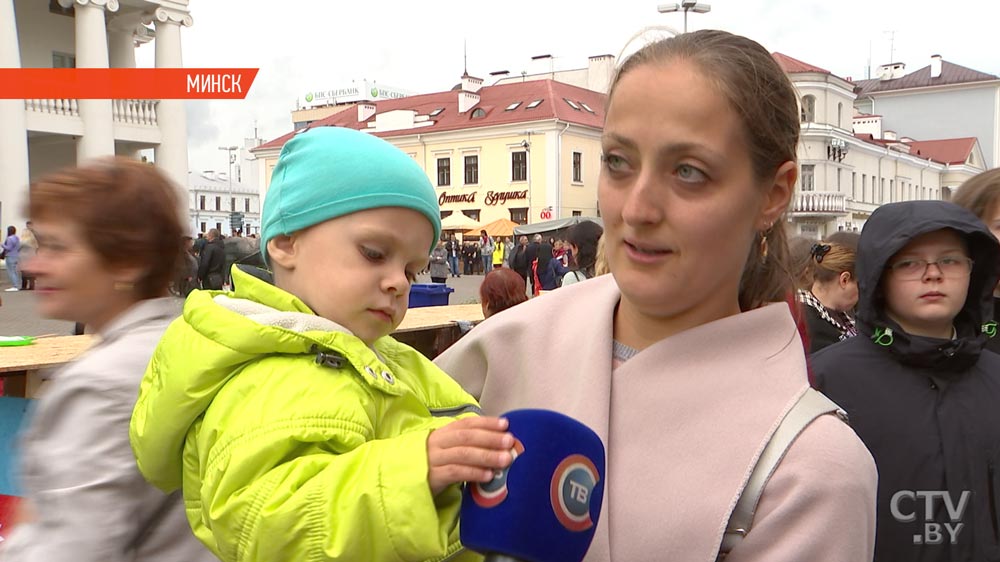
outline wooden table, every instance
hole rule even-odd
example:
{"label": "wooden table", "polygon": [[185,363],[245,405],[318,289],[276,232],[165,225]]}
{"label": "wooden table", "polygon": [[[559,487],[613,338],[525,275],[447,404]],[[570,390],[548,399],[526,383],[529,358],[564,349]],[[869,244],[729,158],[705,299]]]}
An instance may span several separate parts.
{"label": "wooden table", "polygon": [[[61,365],[72,360],[89,348],[97,340],[92,335],[49,337],[37,339],[32,345],[16,347],[0,347],[0,377],[4,377],[5,395],[33,397],[40,382],[39,371]],[[480,304],[468,304],[417,308],[409,310],[404,320],[393,335],[396,339],[413,347],[432,359],[462,336],[457,321],[469,321],[474,324],[484,320]]]}

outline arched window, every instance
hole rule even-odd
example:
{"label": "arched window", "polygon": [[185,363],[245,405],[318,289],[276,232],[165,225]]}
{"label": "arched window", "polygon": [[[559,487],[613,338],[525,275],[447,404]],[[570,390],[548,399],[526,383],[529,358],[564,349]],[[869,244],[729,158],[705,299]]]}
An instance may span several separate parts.
{"label": "arched window", "polygon": [[800,118],[801,122],[815,122],[815,97],[811,95],[805,95],[801,101],[801,109]]}
{"label": "arched window", "polygon": [[472,113],[471,118],[475,119],[485,117],[486,113],[482,108],[476,108]]}

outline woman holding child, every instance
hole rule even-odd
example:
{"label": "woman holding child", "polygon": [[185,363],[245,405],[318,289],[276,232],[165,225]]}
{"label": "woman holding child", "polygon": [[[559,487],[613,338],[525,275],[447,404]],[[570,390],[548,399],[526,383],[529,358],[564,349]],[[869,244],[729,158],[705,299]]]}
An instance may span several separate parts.
{"label": "woman holding child", "polygon": [[[607,447],[608,470],[602,514],[587,561],[714,560],[728,550],[727,562],[862,561],[872,558],[876,475],[871,456],[849,426],[833,414],[816,417],[788,447],[751,512],[752,527],[727,528],[747,480],[784,416],[810,392],[803,347],[786,299],[793,289],[787,275],[783,217],[796,183],[799,123],[795,90],[768,52],[753,41],[719,31],[697,31],[649,44],[623,62],[612,82],[606,112],[598,195],[611,274],[569,287],[518,306],[484,322],[435,361],[481,401],[484,411],[495,416],[515,408],[548,408],[574,417],[598,432]],[[510,349],[532,349],[554,336],[577,345],[573,354],[510,354]]]}

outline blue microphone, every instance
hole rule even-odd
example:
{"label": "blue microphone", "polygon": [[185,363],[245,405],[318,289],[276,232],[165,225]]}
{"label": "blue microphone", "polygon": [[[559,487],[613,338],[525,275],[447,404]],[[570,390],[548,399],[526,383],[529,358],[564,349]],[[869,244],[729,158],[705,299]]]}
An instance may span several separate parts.
{"label": "blue microphone", "polygon": [[567,416],[553,411],[525,409],[512,411],[502,416],[509,420],[509,430],[515,438],[514,463],[488,483],[467,483],[464,492],[460,520],[460,539],[467,548],[486,555],[486,562],[579,562],[585,557],[594,535],[603,500],[605,465],[604,446],[597,434],[585,425]]}

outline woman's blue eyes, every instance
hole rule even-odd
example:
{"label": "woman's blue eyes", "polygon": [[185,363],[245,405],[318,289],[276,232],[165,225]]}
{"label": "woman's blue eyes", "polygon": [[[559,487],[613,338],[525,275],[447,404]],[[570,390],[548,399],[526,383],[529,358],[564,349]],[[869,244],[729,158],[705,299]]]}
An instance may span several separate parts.
{"label": "woman's blue eyes", "polygon": [[[690,164],[680,164],[675,169],[673,173],[680,181],[687,183],[701,183],[708,180],[707,174],[700,169]],[[628,164],[624,158],[615,154],[602,154],[601,159],[604,166],[611,172],[624,172]]]}
{"label": "woman's blue eyes", "polygon": [[687,164],[683,164],[677,167],[676,173],[677,177],[683,181],[691,183],[697,183],[705,181],[707,178],[705,174],[699,169]]}

